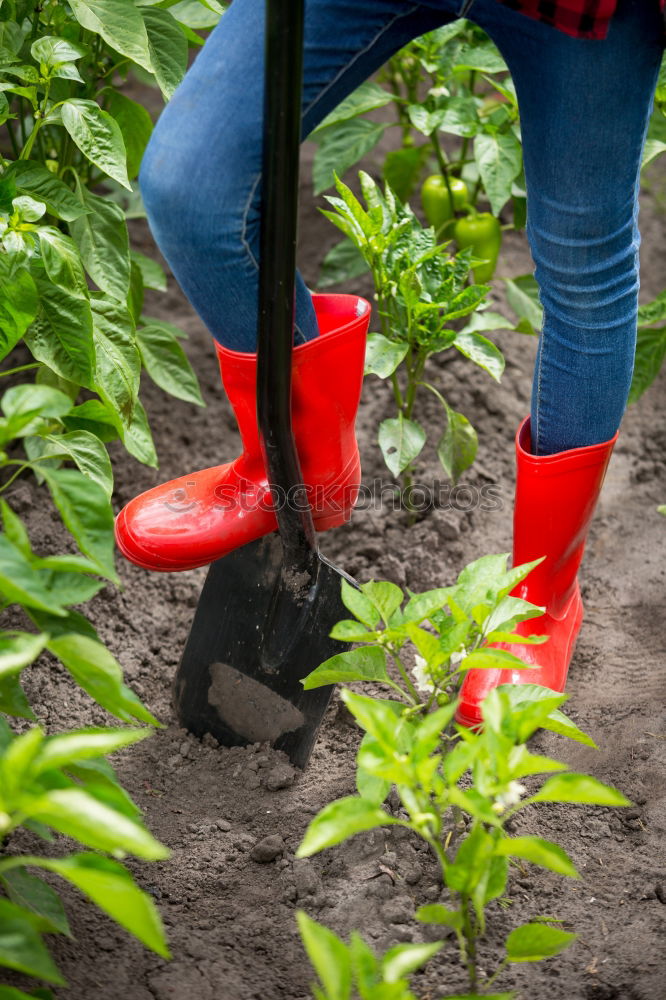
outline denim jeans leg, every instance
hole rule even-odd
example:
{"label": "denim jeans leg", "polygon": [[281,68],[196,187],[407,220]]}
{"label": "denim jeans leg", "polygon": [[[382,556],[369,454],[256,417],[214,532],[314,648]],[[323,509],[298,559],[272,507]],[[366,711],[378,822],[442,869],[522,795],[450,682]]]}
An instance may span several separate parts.
{"label": "denim jeans leg", "polygon": [[528,232],[544,314],[532,395],[532,446],[536,454],[549,454],[605,441],[615,434],[625,409],[632,375],[635,346],[638,293],[638,188],[641,157],[663,45],[658,5],[620,0],[606,40],[579,40],[502,8],[493,0],[476,0],[469,14],[490,33],[510,67],[518,94],[528,196]]}
{"label": "denim jeans leg", "polygon": [[[187,297],[217,340],[232,350],[254,351],[256,344],[262,146],[264,0],[235,0],[211,34],[160,117],[144,155],[139,181],[152,234]],[[304,63],[303,134],[308,134],[332,109],[410,39],[454,18],[456,0],[445,0],[437,11],[406,0],[306,0]],[[296,343],[313,338],[318,333],[310,296],[299,274],[296,289]]]}

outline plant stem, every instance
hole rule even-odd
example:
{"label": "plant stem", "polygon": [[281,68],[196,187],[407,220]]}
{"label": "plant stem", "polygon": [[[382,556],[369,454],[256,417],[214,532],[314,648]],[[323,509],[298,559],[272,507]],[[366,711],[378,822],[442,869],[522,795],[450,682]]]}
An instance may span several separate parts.
{"label": "plant stem", "polygon": [[5,370],[0,371],[0,377],[7,376],[19,373],[25,371],[30,370],[41,367],[41,362],[34,362],[25,365],[16,367],[11,369]]}
{"label": "plant stem", "polygon": [[393,646],[389,646],[390,652],[406,685],[415,705],[419,705],[421,702],[418,693],[405,668],[401,660],[398,652]]}
{"label": "plant stem", "polygon": [[461,906],[463,917],[463,933],[466,944],[466,961],[468,972],[470,988],[471,993],[476,994],[478,982],[476,947],[476,935],[470,913],[470,901],[467,893],[461,893]]}

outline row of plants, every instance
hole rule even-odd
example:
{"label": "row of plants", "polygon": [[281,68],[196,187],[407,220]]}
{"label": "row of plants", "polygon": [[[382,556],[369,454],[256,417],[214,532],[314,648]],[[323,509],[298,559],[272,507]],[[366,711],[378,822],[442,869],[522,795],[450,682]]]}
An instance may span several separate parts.
{"label": "row of plants", "polygon": [[[564,762],[530,750],[527,741],[541,728],[593,747],[595,743],[559,709],[569,696],[534,685],[504,685],[492,691],[483,703],[484,728],[477,732],[454,723],[458,682],[467,669],[524,668],[527,664],[494,643],[540,644],[547,637],[515,635],[516,624],[540,616],[544,610],[510,594],[539,561],[507,570],[507,554],[482,557],[462,570],[455,585],[407,596],[392,582],[368,582],[358,590],[342,582],[343,602],[353,617],[336,624],[331,635],[359,645],[326,661],[303,681],[306,690],[330,683],[342,684],[341,698],[363,732],[356,759],[356,794],[331,802],[311,821],[296,856],[304,859],[365,831],[399,825],[426,843],[439,870],[443,900],[416,908],[413,920],[443,931],[447,940],[397,945],[378,956],[355,929],[348,943],[300,910],[297,918],[302,939],[319,982],[312,987],[314,1000],[417,1000],[410,985],[411,975],[431,961],[451,940],[455,942],[468,985],[464,993],[437,995],[440,1000],[467,1000],[476,996],[508,1000],[518,995],[512,990],[498,992],[508,965],[542,961],[558,955],[577,939],[554,915],[539,915],[513,927],[504,942],[503,957],[493,966],[496,947],[483,947],[486,929],[506,920],[500,907],[518,903],[507,886],[512,869],[523,873],[525,862],[574,879],[579,873],[563,847],[532,832],[514,835],[516,825],[532,830],[530,805],[545,803],[569,803],[614,807],[631,805],[620,791],[588,775],[572,772]],[[348,686],[360,682],[385,689],[382,696],[364,694]],[[387,805],[392,788],[400,805]]]}
{"label": "row of plants", "polygon": [[[166,277],[159,264],[131,248],[126,220],[143,212],[134,182],[153,126],[148,110],[121,91],[130,70],[158,87],[167,101],[186,71],[189,47],[204,44],[203,30],[215,24],[223,7],[214,1],[136,5],[131,0],[73,1],[6,0],[0,7],[0,123],[4,128],[0,157],[0,373],[11,385],[0,395],[0,592],[8,626],[0,632],[0,933],[0,965],[56,987],[65,983],[47,945],[50,935],[72,933],[52,875],[64,879],[158,955],[169,957],[164,930],[152,897],[137,885],[122,859],[161,860],[170,853],[145,827],[140,810],[120,784],[106,756],[146,738],[159,723],[124,681],[120,664],[99,638],[84,607],[104,586],[119,584],[114,565],[112,469],[106,444],[119,438],[128,454],[148,466],[157,466],[156,450],[139,392],[142,372],[172,396],[203,406],[198,383],[182,348],[183,331],[143,314],[144,289],[166,290]],[[100,707],[120,721],[143,726],[97,727],[48,734],[38,725],[20,677],[36,660],[60,664]],[[36,504],[53,504],[62,523],[66,552],[43,555],[12,506],[12,483],[30,473],[37,479]],[[0,987],[2,1000],[19,1000],[29,994],[6,984]],[[43,849],[26,855],[24,829]],[[42,986],[29,995],[50,998],[51,990]]]}

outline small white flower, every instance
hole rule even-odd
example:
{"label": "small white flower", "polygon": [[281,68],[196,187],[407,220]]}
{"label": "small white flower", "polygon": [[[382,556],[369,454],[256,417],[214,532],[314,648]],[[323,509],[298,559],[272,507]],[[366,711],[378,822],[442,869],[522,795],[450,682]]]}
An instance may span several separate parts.
{"label": "small white flower", "polygon": [[428,693],[434,691],[434,686],[427,671],[427,662],[421,655],[415,654],[415,663],[412,669],[412,674],[414,678],[416,687],[420,691]]}
{"label": "small white flower", "polygon": [[527,790],[525,786],[519,782],[512,780],[509,784],[505,793],[496,797],[492,807],[493,811],[500,814],[504,812],[509,807],[518,803],[523,795]]}

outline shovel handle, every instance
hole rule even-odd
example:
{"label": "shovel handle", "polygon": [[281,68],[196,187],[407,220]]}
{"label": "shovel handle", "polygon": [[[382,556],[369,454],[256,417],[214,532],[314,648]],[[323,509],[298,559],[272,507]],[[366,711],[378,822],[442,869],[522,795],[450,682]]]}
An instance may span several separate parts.
{"label": "shovel handle", "polygon": [[257,393],[258,423],[264,458],[274,501],[287,570],[316,572],[317,548],[311,512],[302,490],[302,475],[291,424],[291,367],[294,309],[303,62],[304,0],[266,0],[264,115],[258,329]]}

